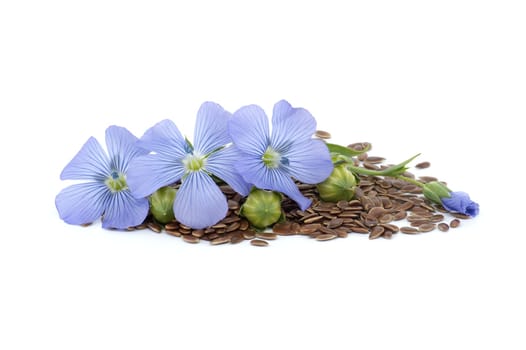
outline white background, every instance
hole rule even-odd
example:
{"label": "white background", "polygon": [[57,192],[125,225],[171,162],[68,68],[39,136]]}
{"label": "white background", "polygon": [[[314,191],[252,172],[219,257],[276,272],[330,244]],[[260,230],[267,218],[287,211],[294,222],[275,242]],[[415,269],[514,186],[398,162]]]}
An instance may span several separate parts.
{"label": "white background", "polygon": [[[526,69],[526,13],[520,1],[210,1],[4,1],[0,2],[0,101],[3,213],[0,245],[0,348],[5,349],[386,349],[525,348],[525,234],[523,218],[524,174],[521,170],[525,131],[517,122],[525,117]],[[332,132],[335,143],[373,142],[373,153],[397,162],[419,152],[433,167],[417,174],[438,176],[456,190],[467,191],[481,206],[481,215],[455,230],[371,241],[362,235],[321,243],[302,237],[283,237],[268,247],[189,245],[175,238],[146,231],[129,233],[70,226],[58,219],[53,197],[68,184],[59,180],[60,171],[91,135],[103,142],[104,129],[111,124],[126,126],[138,136],[159,120],[170,118],[191,138],[197,107],[209,99],[231,111],[254,102],[269,110],[282,97],[313,112],[320,129]]]}

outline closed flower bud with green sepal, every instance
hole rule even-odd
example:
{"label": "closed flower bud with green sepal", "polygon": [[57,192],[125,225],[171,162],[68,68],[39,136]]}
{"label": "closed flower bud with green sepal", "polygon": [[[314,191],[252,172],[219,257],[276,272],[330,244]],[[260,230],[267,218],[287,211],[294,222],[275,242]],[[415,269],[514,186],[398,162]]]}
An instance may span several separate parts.
{"label": "closed flower bud with green sepal", "polygon": [[450,198],[450,191],[444,184],[437,181],[433,181],[423,185],[422,188],[424,196],[431,201],[438,204],[442,204],[442,197]]}
{"label": "closed flower bud with green sepal", "polygon": [[150,210],[155,219],[160,223],[165,224],[171,222],[174,218],[174,214],[173,207],[176,194],[176,190],[170,186],[166,186],[159,189],[150,196]]}
{"label": "closed flower bud with green sepal", "polygon": [[259,229],[263,229],[279,221],[283,216],[281,205],[282,198],[281,194],[277,192],[253,188],[250,193],[245,202],[241,207],[240,214],[246,218],[255,227]]}
{"label": "closed flower bud with green sepal", "polygon": [[318,184],[317,186],[320,197],[323,201],[330,202],[337,202],[341,200],[349,201],[353,198],[357,183],[355,175],[344,165],[340,165],[335,167],[330,176],[324,181]]}

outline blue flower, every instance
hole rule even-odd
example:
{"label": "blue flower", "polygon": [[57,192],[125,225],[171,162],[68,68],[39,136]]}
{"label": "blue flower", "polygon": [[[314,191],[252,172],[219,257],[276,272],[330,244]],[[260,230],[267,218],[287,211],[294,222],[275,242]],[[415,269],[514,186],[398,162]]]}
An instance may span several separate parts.
{"label": "blue flower", "polygon": [[109,126],[106,131],[106,143],[109,155],[105,152],[99,142],[93,137],[89,138],[78,153],[63,170],[60,177],[63,180],[90,180],[90,182],[75,184],[64,189],[57,195],[55,203],[61,219],[70,224],[84,224],[93,222],[102,216],[102,226],[106,228],[113,228],[122,229],[141,224],[144,220],[148,213],[149,206],[147,198],[136,198],[132,196],[128,187],[126,176],[130,161],[137,156],[148,153],[136,147],[137,138],[124,128],[116,126]]}
{"label": "blue flower", "polygon": [[433,181],[423,185],[423,193],[425,197],[435,203],[440,204],[448,211],[461,213],[473,217],[477,216],[479,212],[479,204],[471,200],[468,194],[464,192],[453,192],[442,183],[437,181]]}
{"label": "blue flower", "polygon": [[479,204],[471,200],[468,194],[464,192],[451,192],[449,198],[445,197],[441,198],[442,204],[446,210],[460,213],[474,217],[478,215],[479,211]]}
{"label": "blue flower", "polygon": [[252,183],[258,188],[278,191],[284,193],[296,202],[303,211],[311,205],[311,200],[303,196],[293,181],[292,177],[304,183],[315,184],[324,181],[331,173],[333,169],[333,164],[327,147],[323,141],[311,138],[316,129],[316,122],[312,115],[306,110],[301,108],[292,108],[288,101],[283,100],[275,104],[273,111],[272,124],[272,135],[270,135],[268,118],[262,108],[256,105],[245,106],[235,112],[229,126],[229,131],[235,146],[240,150],[241,154],[236,165],[239,172],[248,183]]}
{"label": "blue flower", "polygon": [[235,190],[243,195],[247,195],[249,191],[249,186],[234,169],[233,164],[239,160],[237,149],[231,145],[231,139],[227,131],[227,127],[231,114],[226,111],[219,105],[211,102],[204,102],[198,111],[194,136],[193,146],[183,137],[174,123],[170,120],[163,120],[148,130],[139,141],[137,145],[153,153],[135,159],[132,163],[128,175],[128,183],[133,195],[140,198],[151,194],[161,187],[173,184],[181,179],[181,185],[177,192],[173,207],[175,218],[185,225],[194,228],[204,228],[214,224],[226,216],[228,207],[226,198],[214,181],[212,175],[226,182]]}

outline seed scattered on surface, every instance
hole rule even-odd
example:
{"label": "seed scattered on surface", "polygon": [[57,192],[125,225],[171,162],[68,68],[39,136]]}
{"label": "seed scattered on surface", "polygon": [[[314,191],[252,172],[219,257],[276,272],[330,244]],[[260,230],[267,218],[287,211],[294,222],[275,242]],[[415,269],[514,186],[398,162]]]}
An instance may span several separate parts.
{"label": "seed scattered on surface", "polygon": [[323,139],[329,139],[331,138],[331,134],[329,132],[321,130],[316,130],[314,136]]}
{"label": "seed scattered on surface", "polygon": [[315,239],[318,241],[326,241],[331,240],[338,237],[338,235],[333,233],[323,233],[321,234],[316,236]]}
{"label": "seed scattered on surface", "polygon": [[425,223],[419,226],[418,227],[418,231],[421,232],[429,232],[434,230],[436,226],[435,224],[429,223]]}
{"label": "seed scattered on surface", "polygon": [[385,228],[381,226],[377,226],[373,227],[370,233],[369,238],[370,239],[375,239],[383,235],[385,230]]}
{"label": "seed scattered on surface", "polygon": [[422,162],[421,162],[415,165],[415,168],[420,169],[424,169],[430,167],[430,162],[426,161]]}
{"label": "seed scattered on surface", "polygon": [[[234,244],[249,240],[251,245],[266,246],[279,236],[302,235],[320,241],[331,240],[339,237],[344,238],[351,234],[367,234],[370,239],[382,238],[389,239],[398,232],[413,234],[432,231],[437,228],[443,232],[460,225],[460,219],[470,219],[466,214],[450,213],[441,206],[433,204],[423,197],[421,188],[402,180],[386,177],[358,175],[358,182],[355,189],[355,196],[350,200],[341,200],[335,203],[324,202],[319,199],[317,185],[295,182],[301,193],[312,201],[312,206],[302,212],[291,198],[284,197],[282,203],[284,221],[274,224],[271,232],[255,232],[248,221],[238,211],[245,200],[228,185],[220,185],[220,189],[227,198],[228,208],[225,218],[210,227],[202,229],[193,229],[175,220],[164,225],[165,233],[178,237],[189,243],[196,243],[207,240],[212,246],[229,243]],[[362,153],[353,159],[354,165],[372,169],[384,169],[389,166],[384,164],[385,158],[368,155],[371,146],[367,141],[346,146]],[[129,228],[130,231],[148,228],[157,233],[162,232],[163,226],[149,217],[143,224]],[[425,183],[440,180],[430,176],[421,176],[417,179]],[[329,133],[319,130],[316,136],[320,138],[330,138]],[[421,169],[429,167],[429,162],[420,162],[416,167]],[[448,225],[445,221],[447,213],[455,218]],[[406,219],[408,224],[398,226],[392,223]],[[415,179],[414,174],[405,171],[404,176]]]}
{"label": "seed scattered on surface", "polygon": [[226,236],[222,236],[217,238],[216,238],[210,241],[211,244],[213,245],[217,245],[221,244],[230,243],[231,240],[230,237]]}
{"label": "seed scattered on surface", "polygon": [[268,246],[270,244],[266,241],[257,239],[254,239],[250,241],[251,245],[256,246],[260,246],[260,247],[264,246]]}
{"label": "seed scattered on surface", "polygon": [[152,231],[156,233],[161,233],[162,229],[161,225],[155,222],[149,222],[147,225],[148,228]]}
{"label": "seed scattered on surface", "polygon": [[182,235],[182,237],[185,242],[195,244],[200,242],[200,238],[190,235]]}
{"label": "seed scattered on surface", "polygon": [[267,240],[274,240],[278,237],[277,236],[275,233],[267,232],[257,232],[255,236],[258,238],[264,239]]}
{"label": "seed scattered on surface", "polygon": [[405,226],[400,228],[400,232],[407,234],[414,234],[419,232],[417,228],[413,227],[412,227]]}
{"label": "seed scattered on surface", "polygon": [[460,220],[456,219],[454,219],[449,223],[451,224],[449,224],[451,228],[456,228],[461,225],[459,224],[461,223]]}
{"label": "seed scattered on surface", "polygon": [[438,227],[439,230],[443,232],[447,232],[449,229],[449,225],[445,223],[439,223],[437,227]]}

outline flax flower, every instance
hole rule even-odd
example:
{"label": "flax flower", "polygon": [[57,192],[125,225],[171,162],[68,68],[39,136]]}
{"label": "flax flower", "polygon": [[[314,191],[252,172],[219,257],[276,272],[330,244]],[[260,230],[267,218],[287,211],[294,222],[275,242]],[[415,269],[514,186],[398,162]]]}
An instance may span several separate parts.
{"label": "flax flower", "polygon": [[241,151],[239,161],[235,163],[237,169],[246,181],[261,189],[278,191],[284,193],[296,202],[303,211],[310,206],[311,201],[302,195],[292,178],[308,184],[316,184],[325,180],[331,173],[333,169],[333,164],[327,147],[323,141],[311,138],[316,129],[316,122],[313,116],[306,110],[302,108],[293,108],[287,101],[283,100],[275,104],[273,111],[272,124],[272,136],[270,132],[268,119],[262,108],[256,105],[245,106],[235,112],[229,124],[229,131],[235,146]]}
{"label": "flax flower", "polygon": [[247,195],[250,187],[235,170],[233,165],[238,159],[237,149],[231,145],[231,140],[227,131],[227,127],[231,114],[226,111],[219,105],[211,102],[204,102],[198,111],[194,136],[194,145],[184,138],[174,123],[170,120],[163,120],[148,130],[137,144],[141,147],[152,153],[136,158],[131,165],[128,175],[128,183],[134,196],[140,198],[151,194],[160,188],[181,181],[181,185],[176,194],[173,207],[175,218],[182,223],[193,228],[203,228],[213,225],[226,216],[228,208],[226,198],[214,180],[214,177],[221,179],[242,195]]}
{"label": "flax flower", "polygon": [[143,155],[147,152],[136,147],[137,138],[125,128],[111,125],[106,131],[106,143],[109,155],[105,152],[99,142],[93,137],[89,138],[78,153],[63,170],[60,176],[62,180],[89,180],[89,182],[74,184],[62,190],[57,196],[55,202],[60,218],[70,224],[85,224],[93,222],[102,216],[102,226],[106,228],[113,228],[122,229],[141,224],[147,215],[149,206],[146,198],[136,198],[132,196],[128,187],[126,177],[130,161],[139,155]]}

